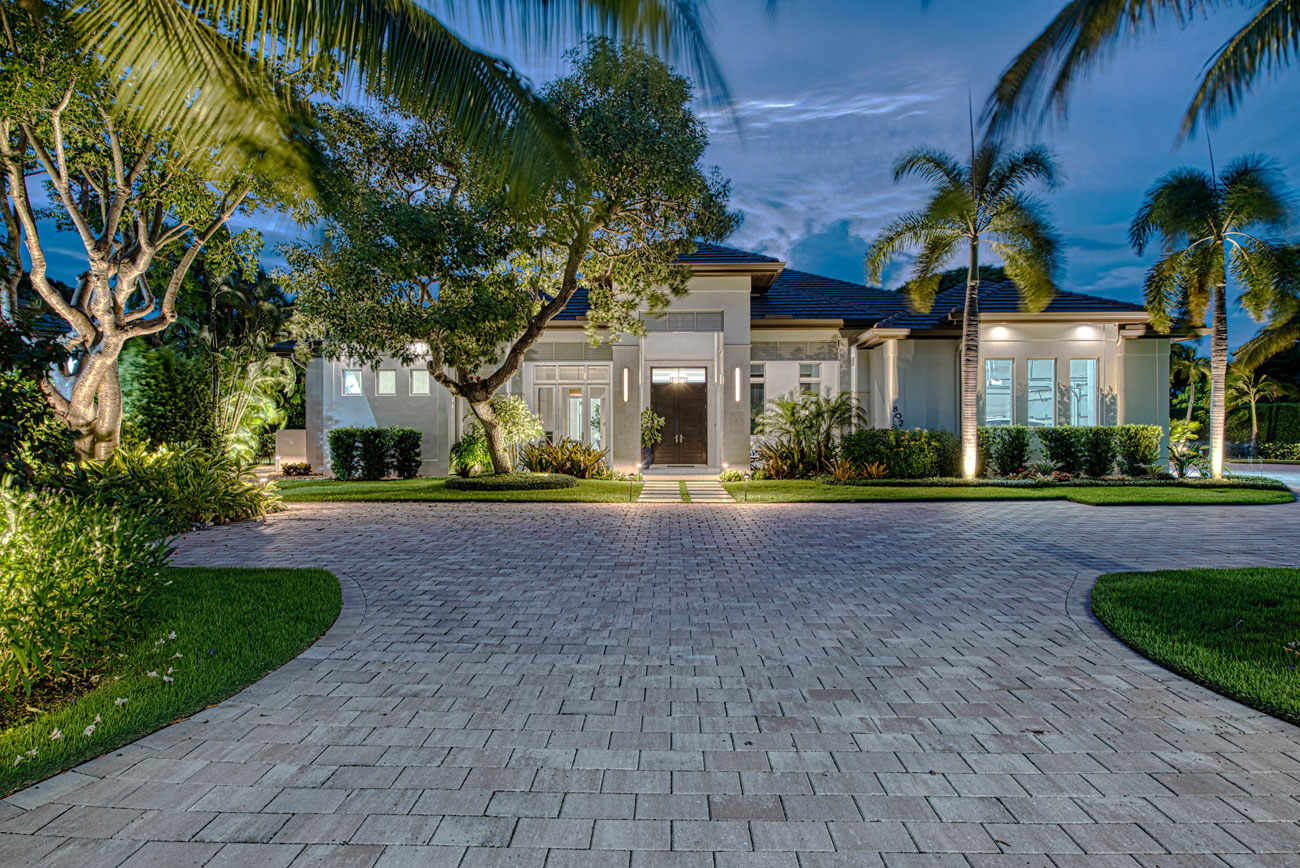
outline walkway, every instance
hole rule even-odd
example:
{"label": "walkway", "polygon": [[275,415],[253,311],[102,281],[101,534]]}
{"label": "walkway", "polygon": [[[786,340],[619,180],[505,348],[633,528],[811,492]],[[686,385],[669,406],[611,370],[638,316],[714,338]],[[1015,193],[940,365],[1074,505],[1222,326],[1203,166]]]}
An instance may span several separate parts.
{"label": "walkway", "polygon": [[1087,592],[1099,571],[1167,566],[1295,564],[1300,507],[1096,508],[1057,502],[649,507],[635,505],[327,504],[298,506],[266,522],[206,530],[179,542],[182,563],[325,566],[341,576],[346,596],[342,618],[316,647],[231,700],[0,804],[0,866],[373,866],[711,868],[1186,866],[1295,866],[1300,843],[1300,730],[1216,696],[1143,660],[1112,639],[1087,613]]}
{"label": "walkway", "polygon": [[646,503],[734,503],[735,500],[717,479],[708,480],[690,479],[679,480],[674,479],[647,478],[637,502]]}

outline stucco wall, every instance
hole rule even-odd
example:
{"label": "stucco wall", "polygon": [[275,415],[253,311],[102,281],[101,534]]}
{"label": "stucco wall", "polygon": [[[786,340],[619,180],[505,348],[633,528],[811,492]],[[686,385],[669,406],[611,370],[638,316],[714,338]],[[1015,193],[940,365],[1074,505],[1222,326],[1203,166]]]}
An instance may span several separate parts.
{"label": "stucco wall", "polygon": [[903,428],[944,428],[955,433],[959,428],[959,374],[958,341],[945,339],[913,339],[897,341],[896,356],[898,391],[895,401]]}
{"label": "stucco wall", "polygon": [[1067,394],[1069,383],[1069,363],[1071,359],[1096,359],[1098,387],[1097,403],[1099,424],[1114,425],[1118,423],[1118,406],[1121,375],[1118,352],[1118,326],[1113,323],[1005,323],[981,324],[979,387],[981,414],[983,420],[985,361],[991,359],[1011,359],[1014,364],[1014,424],[1025,424],[1028,413],[1028,397],[1026,385],[1027,366],[1030,359],[1055,359],[1056,398],[1055,405],[1056,425],[1070,424]]}

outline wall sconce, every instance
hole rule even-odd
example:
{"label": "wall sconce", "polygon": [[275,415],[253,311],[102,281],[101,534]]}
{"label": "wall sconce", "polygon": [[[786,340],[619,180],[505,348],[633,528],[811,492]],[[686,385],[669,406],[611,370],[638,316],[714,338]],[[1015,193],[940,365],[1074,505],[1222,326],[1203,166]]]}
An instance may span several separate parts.
{"label": "wall sconce", "polygon": [[625,367],[622,370],[622,397],[625,404],[629,399],[629,369]]}
{"label": "wall sconce", "polygon": [[740,378],[741,370],[738,365],[734,370],[734,399],[738,404],[741,400],[741,382]]}

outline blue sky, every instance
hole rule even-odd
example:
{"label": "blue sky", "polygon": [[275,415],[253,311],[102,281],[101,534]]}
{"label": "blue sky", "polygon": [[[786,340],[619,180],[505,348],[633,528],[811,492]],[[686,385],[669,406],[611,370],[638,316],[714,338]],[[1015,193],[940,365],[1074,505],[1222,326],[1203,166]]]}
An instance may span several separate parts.
{"label": "blue sky", "polygon": [[[894,185],[889,171],[896,156],[914,145],[935,145],[963,155],[968,151],[967,93],[973,91],[977,109],[1006,63],[1048,22],[1064,0],[783,0],[774,19],[765,13],[765,0],[711,0],[713,45],[729,84],[739,126],[711,113],[713,140],[708,157],[733,181],[733,201],[746,218],[729,243],[784,258],[794,267],[853,281],[863,281],[862,258],[870,239],[889,217],[922,203],[926,189],[918,184]],[[1064,187],[1045,197],[1068,246],[1064,288],[1139,301],[1145,264],[1128,248],[1125,231],[1145,189],[1161,174],[1179,165],[1209,165],[1203,136],[1177,147],[1175,134],[1204,62],[1246,12],[1233,9],[1181,32],[1172,23],[1140,45],[1121,48],[1110,65],[1078,86],[1067,125],[1044,128],[1036,138],[1055,148],[1066,175]],[[1294,113],[1300,69],[1258,89],[1239,112],[1212,132],[1219,165],[1242,153],[1259,152],[1276,156],[1293,184],[1300,189],[1300,125]],[[80,242],[72,236],[53,239],[56,276],[73,279]],[[273,244],[296,233],[290,225],[259,220],[268,242],[266,262],[274,264]],[[1251,336],[1256,326],[1239,310],[1229,325],[1234,346]],[[562,70],[558,62],[519,64],[538,83]],[[896,285],[904,274],[897,268],[886,283]]]}

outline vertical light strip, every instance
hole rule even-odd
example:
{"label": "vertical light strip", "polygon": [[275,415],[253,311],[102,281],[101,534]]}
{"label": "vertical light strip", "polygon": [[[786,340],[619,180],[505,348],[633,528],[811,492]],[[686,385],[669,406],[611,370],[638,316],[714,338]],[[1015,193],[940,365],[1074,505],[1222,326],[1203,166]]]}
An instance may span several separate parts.
{"label": "vertical light strip", "polygon": [[622,370],[622,391],[623,401],[626,403],[629,399],[629,369],[625,366]]}
{"label": "vertical light strip", "polygon": [[738,365],[734,370],[734,390],[735,400],[738,404],[741,400],[741,382],[740,378],[741,374],[741,370]]}

